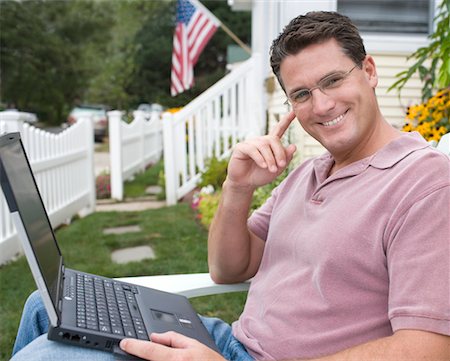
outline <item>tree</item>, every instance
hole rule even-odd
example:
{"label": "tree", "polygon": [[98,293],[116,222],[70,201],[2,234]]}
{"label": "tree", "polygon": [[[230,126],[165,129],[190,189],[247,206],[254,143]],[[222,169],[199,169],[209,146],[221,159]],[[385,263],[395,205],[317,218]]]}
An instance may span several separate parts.
{"label": "tree", "polygon": [[[136,35],[135,41],[139,49],[136,55],[136,67],[132,82],[128,90],[136,98],[136,104],[140,102],[158,102],[168,107],[183,106],[216,82],[225,75],[227,45],[233,43],[232,39],[219,28],[203,51],[194,70],[195,74],[195,84],[193,88],[174,97],[170,97],[170,82],[172,41],[175,24],[175,1],[162,1],[147,18],[141,30]],[[237,34],[244,42],[250,39],[250,13],[233,13],[225,1],[201,1],[204,5]]]}
{"label": "tree", "polygon": [[[172,40],[175,23],[175,0],[157,0],[153,1],[137,0],[105,1],[83,0],[61,1],[41,0],[19,1],[0,1],[0,37],[1,101],[15,103],[19,109],[38,113],[39,119],[56,124],[65,121],[65,116],[75,102],[102,103],[118,109],[130,109],[143,102],[158,102],[167,106],[182,106],[213,84],[225,74],[227,45],[234,42],[222,30],[218,30],[201,55],[195,70],[196,86],[176,97],[170,97],[170,81]],[[250,35],[250,13],[233,13],[225,1],[202,1],[217,17],[229,26],[242,40],[247,41]]]}
{"label": "tree", "polygon": [[3,101],[14,103],[20,109],[37,112],[40,119],[53,123],[61,123],[66,112],[75,99],[81,97],[90,77],[98,69],[91,59],[101,55],[108,40],[110,23],[109,12],[103,9],[106,3],[87,2],[76,0],[71,2],[35,0],[26,2],[10,1],[0,2],[0,45],[0,67],[2,75],[1,92]]}
{"label": "tree", "polygon": [[141,30],[144,23],[147,18],[147,14],[153,13],[160,5],[157,1],[145,1],[124,0],[110,3],[110,9],[113,15],[113,23],[110,30],[111,35],[111,39],[107,46],[106,52],[102,60],[102,67],[100,72],[90,79],[85,96],[91,102],[108,104],[117,109],[123,109],[128,107],[135,102],[133,94],[127,91],[133,81],[132,76],[136,69],[136,55],[140,48],[140,44],[135,42],[136,33]]}

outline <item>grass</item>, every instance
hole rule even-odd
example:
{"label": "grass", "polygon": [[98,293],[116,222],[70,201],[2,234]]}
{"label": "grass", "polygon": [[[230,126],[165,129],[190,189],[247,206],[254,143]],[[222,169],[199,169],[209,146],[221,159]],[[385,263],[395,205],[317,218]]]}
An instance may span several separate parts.
{"label": "grass", "polygon": [[[69,226],[62,227],[56,231],[56,236],[68,267],[109,277],[207,272],[207,232],[195,219],[193,212],[187,204],[182,203],[175,206],[140,212],[98,212],[81,219],[77,219]],[[21,314],[22,308],[27,296],[36,288],[25,258],[21,257],[16,261],[0,267],[0,360],[9,360]],[[191,300],[193,305],[200,314],[222,318],[229,322],[236,320],[242,309],[246,296],[245,292],[230,294],[202,297]],[[138,245],[151,245],[157,255],[156,259],[130,263],[123,265],[113,263],[110,258],[110,253],[116,249]],[[122,235],[104,235],[101,231],[105,228],[138,224],[143,231]],[[138,175],[135,182],[141,182]],[[148,177],[146,186],[150,185]]]}
{"label": "grass", "polygon": [[124,193],[125,197],[141,197],[146,195],[146,188],[150,185],[154,185],[158,184],[160,170],[163,171],[164,165],[162,160],[147,169],[144,172],[136,174],[132,181],[125,182],[124,187]]}

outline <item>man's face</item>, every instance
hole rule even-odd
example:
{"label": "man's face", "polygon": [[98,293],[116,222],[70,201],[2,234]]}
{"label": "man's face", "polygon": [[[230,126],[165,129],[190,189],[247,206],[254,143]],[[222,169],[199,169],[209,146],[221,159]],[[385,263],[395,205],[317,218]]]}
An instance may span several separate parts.
{"label": "man's face", "polygon": [[362,67],[355,67],[349,74],[348,72],[356,65],[349,57],[345,55],[336,41],[332,39],[322,43],[309,46],[295,55],[290,55],[281,62],[280,73],[286,93],[289,99],[300,89],[308,89],[313,88],[320,84],[334,84],[323,79],[333,79],[335,73],[338,80],[343,74],[347,74],[339,85],[323,92],[319,89],[312,90],[312,96],[303,103],[292,102],[296,116],[305,130],[316,139],[336,158],[358,158],[358,153],[364,154],[366,145],[377,126],[379,114],[374,89],[377,84],[377,78],[375,65],[371,57],[367,56],[363,62]]}

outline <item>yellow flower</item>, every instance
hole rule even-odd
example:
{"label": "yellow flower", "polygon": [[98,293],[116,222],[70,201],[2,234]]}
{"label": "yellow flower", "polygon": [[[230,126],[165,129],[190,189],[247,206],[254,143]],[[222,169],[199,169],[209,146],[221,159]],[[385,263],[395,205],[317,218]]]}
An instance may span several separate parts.
{"label": "yellow flower", "polygon": [[442,135],[450,131],[450,87],[439,91],[425,103],[415,105],[408,107],[405,117],[405,124],[402,129],[405,131],[418,131],[425,139],[438,141]]}
{"label": "yellow flower", "polygon": [[175,113],[181,110],[183,108],[181,107],[176,107],[174,108],[170,108],[165,111],[172,113]]}

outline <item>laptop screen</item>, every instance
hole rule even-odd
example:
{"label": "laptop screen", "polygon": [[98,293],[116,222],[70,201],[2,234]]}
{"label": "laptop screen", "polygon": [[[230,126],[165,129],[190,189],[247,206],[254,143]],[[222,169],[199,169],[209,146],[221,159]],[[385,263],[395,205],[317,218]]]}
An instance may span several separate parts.
{"label": "laptop screen", "polygon": [[1,184],[11,212],[18,211],[42,275],[55,308],[57,304],[57,298],[58,276],[62,262],[62,257],[58,247],[34,178],[26,156],[24,152],[19,133],[11,133],[0,137],[0,174]]}

